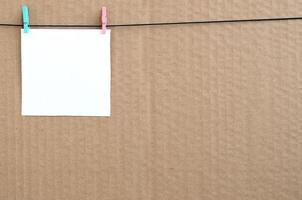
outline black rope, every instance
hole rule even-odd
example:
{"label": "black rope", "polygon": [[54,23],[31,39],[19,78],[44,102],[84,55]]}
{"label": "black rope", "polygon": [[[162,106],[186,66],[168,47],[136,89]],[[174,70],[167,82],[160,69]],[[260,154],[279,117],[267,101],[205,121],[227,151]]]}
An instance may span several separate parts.
{"label": "black rope", "polygon": [[[302,20],[302,17],[281,17],[279,18],[265,18],[245,19],[236,19],[216,20],[207,20],[195,21],[175,22],[163,22],[147,23],[143,23],[115,24],[108,24],[107,27],[128,27],[147,26],[159,26],[176,25],[180,25],[201,24],[208,24],[229,23],[235,23],[254,22],[258,22],[279,21],[285,21]],[[81,25],[71,24],[67,25],[55,24],[30,24],[30,27],[52,27],[73,28],[98,28],[101,26],[99,25]],[[0,23],[0,26],[15,27],[20,27],[24,26],[22,24],[4,23]]]}

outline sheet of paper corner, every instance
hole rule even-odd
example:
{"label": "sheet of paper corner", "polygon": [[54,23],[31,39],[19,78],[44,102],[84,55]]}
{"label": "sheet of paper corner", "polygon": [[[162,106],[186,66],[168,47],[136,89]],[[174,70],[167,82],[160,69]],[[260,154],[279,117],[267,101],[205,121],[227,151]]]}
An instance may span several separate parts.
{"label": "sheet of paper corner", "polygon": [[110,100],[111,92],[111,69],[110,46],[110,30],[106,30],[106,33],[102,33],[100,29],[31,29],[26,34],[21,28],[21,48],[22,82],[22,116],[110,116],[111,112]]}

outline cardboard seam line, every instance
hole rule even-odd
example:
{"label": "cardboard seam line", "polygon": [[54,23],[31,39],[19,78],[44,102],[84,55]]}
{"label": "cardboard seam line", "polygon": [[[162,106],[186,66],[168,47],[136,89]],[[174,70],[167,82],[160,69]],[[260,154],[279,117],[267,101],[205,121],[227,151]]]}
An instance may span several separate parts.
{"label": "cardboard seam line", "polygon": [[[216,20],[208,20],[194,21],[174,22],[164,22],[144,23],[136,23],[130,24],[132,23],[126,24],[108,24],[107,27],[124,27],[145,26],[158,26],[175,25],[179,25],[200,24],[208,24],[229,23],[240,23],[255,22],[259,22],[280,21],[285,21],[302,20],[302,17],[280,17],[278,18],[264,18],[244,19],[236,19]],[[81,25],[71,24],[67,25],[55,24],[32,24],[29,26],[34,27],[63,27],[70,28],[77,27],[98,28],[101,26],[99,25]],[[22,24],[4,23],[0,23],[0,26],[21,27],[24,25]]]}

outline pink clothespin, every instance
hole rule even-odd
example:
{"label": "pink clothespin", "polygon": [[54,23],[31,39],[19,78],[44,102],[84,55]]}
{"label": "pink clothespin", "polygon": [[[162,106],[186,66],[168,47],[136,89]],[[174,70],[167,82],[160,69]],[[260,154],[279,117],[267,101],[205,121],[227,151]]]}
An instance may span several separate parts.
{"label": "pink clothespin", "polygon": [[107,15],[107,11],[106,7],[102,7],[101,10],[101,19],[102,29],[102,33],[106,33],[106,29],[107,29],[106,27],[108,22]]}

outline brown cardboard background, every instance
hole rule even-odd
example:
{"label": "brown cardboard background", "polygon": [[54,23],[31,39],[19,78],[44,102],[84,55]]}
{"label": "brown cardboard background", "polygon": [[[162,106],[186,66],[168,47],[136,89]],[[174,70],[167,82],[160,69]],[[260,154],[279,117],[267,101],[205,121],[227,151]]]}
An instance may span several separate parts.
{"label": "brown cardboard background", "polygon": [[[302,21],[257,23],[118,28],[112,29],[112,118],[84,117],[20,117],[20,37],[19,28],[0,27],[0,199],[73,199],[220,199],[283,199],[302,200]],[[0,0],[0,22],[21,23],[21,3],[28,3],[30,10],[31,24],[98,24],[99,7],[106,4],[109,9],[110,24],[123,23],[217,19],[264,17],[301,16],[302,4],[295,0],[281,1],[258,0],[254,1],[225,0],[205,1],[165,0],[100,1],[50,0],[20,1]]]}

